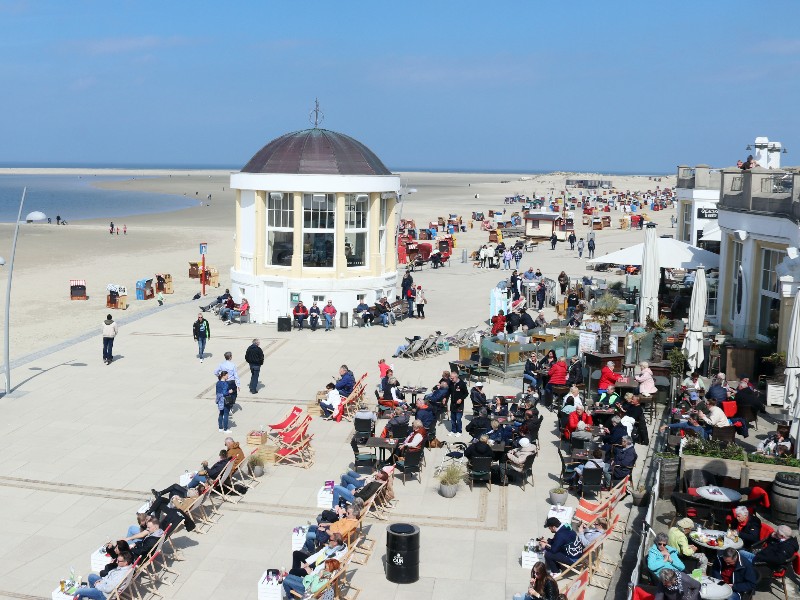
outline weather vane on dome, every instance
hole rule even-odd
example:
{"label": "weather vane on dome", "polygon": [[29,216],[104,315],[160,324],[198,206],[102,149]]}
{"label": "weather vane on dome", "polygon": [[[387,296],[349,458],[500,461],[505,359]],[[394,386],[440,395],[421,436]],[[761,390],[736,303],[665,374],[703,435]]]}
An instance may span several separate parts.
{"label": "weather vane on dome", "polygon": [[319,105],[318,99],[315,97],[315,105],[314,109],[310,112],[309,117],[309,121],[313,123],[315,130],[318,126],[324,119],[324,113],[320,110]]}

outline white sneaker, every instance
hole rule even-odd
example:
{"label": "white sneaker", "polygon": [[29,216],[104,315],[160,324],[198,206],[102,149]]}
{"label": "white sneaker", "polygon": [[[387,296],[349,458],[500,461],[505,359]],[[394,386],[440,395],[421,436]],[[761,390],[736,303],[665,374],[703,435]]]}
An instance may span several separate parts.
{"label": "white sneaker", "polygon": [[203,363],[204,361],[203,357],[202,359],[201,357],[200,362]]}
{"label": "white sneaker", "polygon": [[448,434],[446,434],[450,437],[453,437],[454,435],[454,433],[452,432],[448,432]]}
{"label": "white sneaker", "polygon": [[455,434],[456,437],[460,437],[463,435],[461,434],[463,433],[459,432]]}
{"label": "white sneaker", "polygon": [[226,429],[225,428],[224,433],[230,433],[231,431],[230,429]]}
{"label": "white sneaker", "polygon": [[219,432],[223,432],[224,430],[221,428],[218,429]]}

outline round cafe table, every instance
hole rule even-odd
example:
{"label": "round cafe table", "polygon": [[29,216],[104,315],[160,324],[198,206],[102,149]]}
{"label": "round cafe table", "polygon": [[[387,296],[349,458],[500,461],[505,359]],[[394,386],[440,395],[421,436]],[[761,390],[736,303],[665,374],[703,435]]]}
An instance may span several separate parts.
{"label": "round cafe table", "polygon": [[701,585],[700,596],[705,600],[725,600],[734,594],[732,588],[729,584],[724,583],[717,579],[707,576],[703,576],[701,580]]}
{"label": "round cafe table", "polygon": [[726,503],[733,502],[737,502],[741,500],[742,496],[738,491],[728,488],[716,486],[703,486],[696,489],[696,491],[699,496],[707,500],[715,502],[722,502]]}
{"label": "round cafe table", "polygon": [[725,531],[702,529],[701,534],[718,541],[719,536],[723,536],[724,540],[723,545],[712,545],[698,537],[696,530],[688,535],[689,542],[710,550],[717,551],[732,548],[737,550],[743,548],[743,543],[740,537],[737,542],[727,537]]}

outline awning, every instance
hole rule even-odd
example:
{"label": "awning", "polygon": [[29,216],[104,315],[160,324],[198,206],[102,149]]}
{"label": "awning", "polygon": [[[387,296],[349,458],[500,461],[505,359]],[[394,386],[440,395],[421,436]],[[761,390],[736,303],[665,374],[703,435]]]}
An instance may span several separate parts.
{"label": "awning", "polygon": [[[707,268],[719,269],[719,255],[671,238],[657,238],[659,267],[675,269],[694,269],[701,265]],[[640,243],[599,257],[588,260],[589,263],[602,264],[635,265],[641,266],[643,261],[644,244]]]}
{"label": "awning", "polygon": [[716,220],[710,222],[706,224],[702,231],[702,237],[697,241],[702,242],[721,242],[721,231],[718,223]]}

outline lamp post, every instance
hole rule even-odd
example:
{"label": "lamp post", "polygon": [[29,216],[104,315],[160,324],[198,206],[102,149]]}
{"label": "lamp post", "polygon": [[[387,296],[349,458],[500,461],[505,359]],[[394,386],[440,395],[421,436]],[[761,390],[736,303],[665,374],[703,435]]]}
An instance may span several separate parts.
{"label": "lamp post", "polygon": [[[7,395],[11,393],[10,362],[10,311],[11,291],[14,263],[20,222],[24,204],[27,188],[24,187],[19,207],[18,217],[16,221],[8,270],[8,277],[6,293],[4,334],[5,386]],[[5,265],[5,260],[0,257],[0,266]]]}

